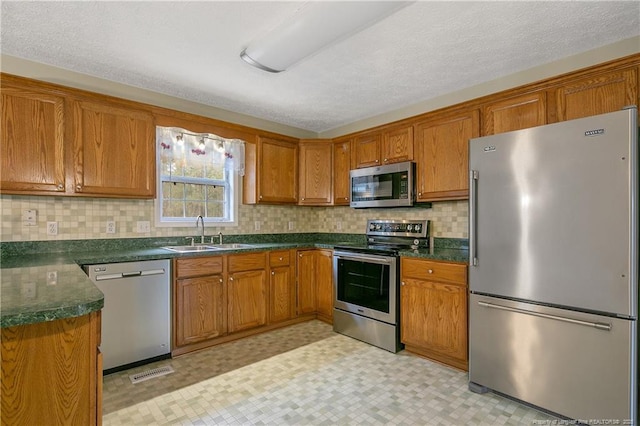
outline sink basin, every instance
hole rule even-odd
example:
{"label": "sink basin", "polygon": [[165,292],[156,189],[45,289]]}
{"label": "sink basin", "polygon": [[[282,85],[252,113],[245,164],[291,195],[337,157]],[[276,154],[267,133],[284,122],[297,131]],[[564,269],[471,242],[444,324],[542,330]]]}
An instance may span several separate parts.
{"label": "sink basin", "polygon": [[164,249],[173,251],[181,253],[196,252],[211,251],[220,250],[221,248],[211,246],[207,245],[193,245],[195,246],[187,245],[182,246],[171,246],[161,247]]}
{"label": "sink basin", "polygon": [[220,244],[200,245],[166,246],[161,248],[181,253],[199,252],[214,251],[218,250],[241,249],[246,249],[256,247],[248,244],[234,243],[229,243],[227,244]]}
{"label": "sink basin", "polygon": [[251,248],[255,247],[254,245],[238,243],[230,243],[226,244],[213,244],[208,247],[212,247],[216,249],[240,249]]}

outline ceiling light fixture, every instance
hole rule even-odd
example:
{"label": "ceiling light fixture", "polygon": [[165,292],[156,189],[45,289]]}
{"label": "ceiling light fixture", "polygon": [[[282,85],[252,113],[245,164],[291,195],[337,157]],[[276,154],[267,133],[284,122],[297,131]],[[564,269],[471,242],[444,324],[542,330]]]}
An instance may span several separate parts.
{"label": "ceiling light fixture", "polygon": [[285,70],[290,66],[330,45],[355,33],[390,15],[411,2],[395,1],[312,1],[304,4],[291,18],[283,22],[264,37],[253,42],[241,52],[240,57],[250,64],[260,69],[270,72],[277,73]]}

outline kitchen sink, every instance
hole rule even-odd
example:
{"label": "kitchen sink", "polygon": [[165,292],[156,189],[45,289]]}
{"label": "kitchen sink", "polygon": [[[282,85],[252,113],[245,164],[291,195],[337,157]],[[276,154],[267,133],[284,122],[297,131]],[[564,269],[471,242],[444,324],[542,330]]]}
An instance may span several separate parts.
{"label": "kitchen sink", "polygon": [[181,253],[196,252],[213,251],[220,250],[222,247],[216,247],[208,245],[193,245],[195,246],[187,245],[181,246],[166,246],[161,248]]}
{"label": "kitchen sink", "polygon": [[238,249],[245,249],[254,248],[255,246],[249,244],[233,243],[226,244],[218,244],[200,245],[166,246],[161,248],[173,251],[180,253],[201,252],[221,250]]}
{"label": "kitchen sink", "polygon": [[238,243],[230,243],[226,244],[213,244],[208,247],[212,247],[216,249],[245,249],[252,248],[256,247],[254,245]]}

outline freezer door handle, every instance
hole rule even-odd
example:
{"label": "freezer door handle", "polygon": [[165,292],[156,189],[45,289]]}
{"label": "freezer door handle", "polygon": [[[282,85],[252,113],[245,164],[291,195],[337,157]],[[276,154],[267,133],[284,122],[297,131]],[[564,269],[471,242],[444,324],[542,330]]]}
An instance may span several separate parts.
{"label": "freezer door handle", "polygon": [[478,262],[477,255],[476,239],[477,221],[477,183],[479,175],[478,170],[470,170],[469,177],[470,180],[469,185],[469,257],[470,266],[477,266]]}
{"label": "freezer door handle", "polygon": [[504,306],[482,301],[478,301],[478,305],[488,308],[502,310],[545,318],[580,325],[591,327],[602,330],[611,331],[611,324],[602,323],[585,321],[554,315],[546,314],[538,312],[522,309]]}

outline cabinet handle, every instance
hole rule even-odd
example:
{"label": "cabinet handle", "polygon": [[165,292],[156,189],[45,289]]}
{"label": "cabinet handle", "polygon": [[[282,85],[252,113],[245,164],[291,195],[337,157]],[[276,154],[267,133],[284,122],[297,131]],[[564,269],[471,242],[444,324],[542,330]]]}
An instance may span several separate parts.
{"label": "cabinet handle", "polygon": [[419,192],[418,195],[421,196],[422,196],[422,192]]}
{"label": "cabinet handle", "polygon": [[222,277],[221,279],[220,277],[219,282],[222,283],[223,281]]}
{"label": "cabinet handle", "polygon": [[385,163],[389,161],[388,160],[386,157],[384,160]]}
{"label": "cabinet handle", "polygon": [[271,274],[272,276],[275,275],[275,272],[272,271]]}
{"label": "cabinet handle", "polygon": [[79,191],[83,190],[82,189],[82,185],[81,184],[77,184],[76,186],[76,190]]}
{"label": "cabinet handle", "polygon": [[300,259],[302,257],[304,256],[301,254],[299,254]]}
{"label": "cabinet handle", "polygon": [[61,183],[60,182],[57,186],[58,191],[59,190],[63,190],[64,189],[64,185]]}
{"label": "cabinet handle", "polygon": [[347,201],[348,201],[348,197],[345,197],[344,200]]}
{"label": "cabinet handle", "polygon": [[405,282],[404,281],[400,283],[402,284],[400,285],[405,286]]}
{"label": "cabinet handle", "polygon": [[428,271],[429,274],[432,274],[433,272],[432,268],[431,270],[430,268]]}
{"label": "cabinet handle", "polygon": [[264,197],[261,195],[260,194],[259,199],[262,199]]}
{"label": "cabinet handle", "polygon": [[279,261],[282,261],[284,259],[281,257],[279,257]]}
{"label": "cabinet handle", "polygon": [[234,280],[233,277],[230,277],[229,280],[232,281]]}
{"label": "cabinet handle", "polygon": [[302,200],[303,201],[306,199],[303,197]]}
{"label": "cabinet handle", "polygon": [[375,163],[379,163],[379,160],[377,159],[376,158]]}

